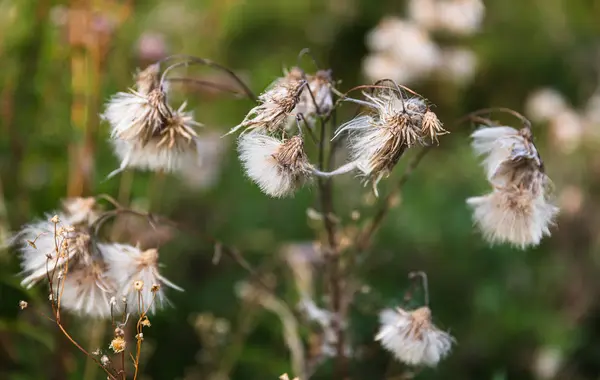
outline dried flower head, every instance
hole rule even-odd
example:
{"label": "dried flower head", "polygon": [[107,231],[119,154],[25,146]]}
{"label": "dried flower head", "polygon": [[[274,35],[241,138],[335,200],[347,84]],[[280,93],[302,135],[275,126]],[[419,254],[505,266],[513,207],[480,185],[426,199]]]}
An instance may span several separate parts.
{"label": "dried flower head", "polygon": [[331,71],[327,70],[320,70],[314,75],[306,75],[307,84],[301,92],[300,98],[295,110],[295,114],[301,114],[308,118],[315,115],[326,115],[333,109],[333,99],[331,90],[332,82]]}
{"label": "dried flower head", "polygon": [[145,317],[141,320],[140,324],[145,327],[150,327],[151,325],[151,324],[147,316],[143,316]]}
{"label": "dried flower head", "polygon": [[279,78],[270,85],[264,93],[260,95],[258,100],[260,104],[252,109],[241,123],[232,129],[228,134],[234,133],[241,128],[245,128],[246,130],[263,129],[272,132],[282,129],[286,120],[292,113],[296,107],[299,101],[301,91],[306,83],[303,71],[296,67],[286,72],[284,77]]}
{"label": "dried flower head", "polygon": [[104,264],[97,259],[90,263],[81,263],[73,270],[69,270],[68,276],[65,276],[61,297],[61,306],[82,315],[94,317],[105,318],[110,317],[111,313],[111,298],[116,290],[115,284],[106,276],[105,271]]}
{"label": "dried flower head", "polygon": [[305,153],[302,138],[298,136],[282,141],[256,131],[239,136],[238,149],[242,163],[248,176],[256,183],[264,193],[273,197],[283,197],[290,196],[310,178],[312,167]]}
{"label": "dried flower head", "polygon": [[59,216],[58,215],[54,215],[54,217],[53,215],[51,219],[50,217],[50,222],[54,224],[58,224],[60,221],[61,220]]}
{"label": "dried flower head", "polygon": [[195,128],[202,125],[194,120],[193,113],[185,111],[185,102],[179,109],[170,111],[169,116],[164,118],[160,125],[150,133],[135,139],[126,139],[118,138],[112,140],[116,154],[121,161],[120,168],[110,174],[109,177],[129,167],[145,170],[162,170],[169,172],[180,170],[187,165],[197,164],[200,158],[198,137]]}
{"label": "dried flower head", "polygon": [[388,309],[383,310],[380,315],[381,328],[375,338],[379,342],[399,360],[410,365],[417,365],[436,366],[440,360],[448,354],[455,339],[447,333],[438,329],[431,321],[431,310],[427,307],[422,307],[413,311],[408,311],[398,308],[396,310]]}
{"label": "dried flower head", "polygon": [[114,337],[109,346],[109,348],[112,349],[115,354],[125,351],[126,346],[126,342],[122,336],[121,336]]}
{"label": "dried flower head", "polygon": [[160,131],[164,123],[171,115],[171,110],[167,103],[166,94],[161,88],[156,88],[146,93],[144,93],[133,90],[126,92],[120,92],[113,96],[106,105],[106,109],[102,117],[107,120],[111,127],[111,138],[114,140],[135,140],[146,141],[151,136]]}
{"label": "dried flower head", "polygon": [[421,129],[422,135],[429,136],[432,141],[439,142],[438,136],[448,133],[443,127],[441,122],[438,118],[436,114],[430,110],[427,110],[422,118],[422,127]]}
{"label": "dried flower head", "polygon": [[27,308],[28,306],[28,302],[27,302],[23,300],[22,299],[19,303],[19,306],[21,310],[23,310]]}
{"label": "dried flower head", "polygon": [[143,281],[135,281],[134,284],[134,289],[137,291],[141,291],[143,289],[144,285]]}
{"label": "dried flower head", "polygon": [[[167,286],[180,291],[184,290],[172,283],[160,274],[158,268],[158,252],[155,248],[143,251],[136,247],[128,245],[118,244],[98,244],[99,248],[108,267],[108,275],[117,285],[119,293],[123,295],[130,310],[143,311],[150,306],[150,311],[154,312],[156,308],[162,306],[167,300],[162,288],[155,292],[148,286],[143,287],[143,284],[159,284]],[[142,289],[136,290],[135,282],[142,282]]]}
{"label": "dried flower head", "polygon": [[485,156],[483,165],[487,173],[487,178],[494,188],[490,194],[484,196],[471,198],[466,201],[474,210],[473,218],[486,239],[492,243],[499,242],[508,242],[522,249],[531,245],[538,245],[543,236],[550,235],[549,227],[553,222],[559,209],[550,202],[551,181],[544,172],[542,161],[533,143],[530,128],[518,130],[510,127],[481,128],[472,135],[474,151]]}
{"label": "dried flower head", "polygon": [[[418,144],[423,144],[423,137],[430,137],[437,141],[437,136],[445,133],[439,121],[435,122],[432,113],[422,99],[417,97],[411,97],[405,98],[403,94],[391,88],[377,91],[372,95],[365,93],[366,101],[351,100],[369,108],[368,113],[357,117],[342,125],[336,132],[336,137],[345,132],[349,132],[348,141],[351,159],[359,171],[373,183],[375,192],[377,183],[383,178],[388,176],[406,149]],[[423,124],[424,118],[427,125]]]}

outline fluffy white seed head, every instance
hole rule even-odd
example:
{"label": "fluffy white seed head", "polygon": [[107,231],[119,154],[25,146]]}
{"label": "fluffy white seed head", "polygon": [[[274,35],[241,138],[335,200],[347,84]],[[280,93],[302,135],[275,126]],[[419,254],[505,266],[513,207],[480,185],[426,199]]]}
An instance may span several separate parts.
{"label": "fluffy white seed head", "polygon": [[437,141],[437,136],[446,133],[437,117],[427,106],[422,99],[415,97],[404,98],[404,96],[396,91],[389,90],[377,91],[374,95],[364,94],[367,102],[359,102],[369,108],[370,112],[364,115],[359,116],[342,125],[336,132],[336,137],[343,132],[348,132],[348,143],[351,160],[355,162],[358,170],[376,186],[379,180],[387,176],[395,166],[405,150],[417,144],[424,144],[424,138],[430,138]]}
{"label": "fluffy white seed head", "polygon": [[273,197],[283,197],[290,196],[310,178],[312,168],[304,151],[303,142],[301,136],[296,136],[284,141],[256,132],[241,135],[238,142],[238,149],[242,163],[247,174],[260,188],[265,193]]}
{"label": "fluffy white seed head", "polygon": [[379,341],[384,348],[392,353],[396,359],[410,365],[419,365],[434,366],[449,353],[454,339],[447,333],[438,329],[431,321],[431,312],[429,308],[423,307],[410,312],[399,308],[395,309],[385,309],[380,314],[380,329],[374,340]]}
{"label": "fluffy white seed head", "polygon": [[471,136],[473,138],[472,147],[477,154],[485,157],[482,163],[486,171],[487,179],[493,184],[497,186],[506,186],[512,183],[513,184],[521,177],[524,171],[537,171],[541,169],[542,163],[537,150],[531,140],[531,136],[528,129],[517,130],[513,128],[504,126],[499,127],[481,128],[474,132]]}
{"label": "fluffy white seed head", "polygon": [[61,297],[61,306],[78,314],[92,317],[105,318],[110,317],[111,313],[111,298],[116,293],[116,288],[113,282],[106,276],[103,263],[98,262],[93,262],[88,265],[83,265],[73,270],[69,270],[64,279],[64,285],[60,284],[62,290]]}
{"label": "fluffy white seed head", "polygon": [[195,128],[202,125],[194,120],[193,113],[184,111],[185,107],[185,102],[177,111],[173,111],[169,118],[165,120],[160,129],[147,139],[143,140],[137,139],[133,140],[117,139],[112,140],[115,152],[121,162],[118,172],[128,167],[144,170],[173,172],[181,169],[187,165],[196,165],[200,159],[199,150],[199,144]]}
{"label": "fluffy white seed head", "polygon": [[[99,244],[98,247],[107,266],[107,276],[116,284],[118,296],[125,298],[129,310],[133,312],[144,311],[150,306],[150,311],[154,312],[156,308],[161,307],[168,302],[162,286],[154,291],[152,284],[165,285],[177,290],[182,291],[182,289],[168,280],[159,273],[158,266],[158,252],[155,248],[143,251],[136,247],[122,244]],[[141,290],[135,290],[135,283],[139,281],[147,285],[143,286]],[[155,299],[152,303],[152,301],[155,295]]]}
{"label": "fluffy white seed head", "polygon": [[484,156],[483,165],[486,171],[487,178],[494,188],[492,192],[484,196],[470,198],[466,201],[473,209],[473,220],[489,243],[509,243],[522,249],[534,245],[538,245],[543,237],[550,235],[549,226],[553,224],[559,209],[550,202],[551,181],[544,172],[542,161],[533,143],[530,128],[518,130],[510,127],[481,128],[473,133],[473,147],[476,153]]}
{"label": "fluffy white seed head", "polygon": [[530,183],[531,188],[513,186],[502,188],[498,188],[484,196],[470,198],[466,201],[473,209],[473,220],[484,236],[491,243],[509,243],[519,248],[524,249],[529,246],[538,245],[543,237],[551,235],[549,228],[553,223],[559,210],[547,199],[543,176]]}
{"label": "fluffy white seed head", "polygon": [[104,114],[102,115],[103,119],[107,120],[111,127],[111,138],[117,140],[136,140],[145,141],[161,130],[166,119],[170,117],[171,111],[166,102],[166,94],[162,89],[158,88],[146,94],[133,90],[129,92],[120,92],[115,95],[107,102]]}
{"label": "fluffy white seed head", "polygon": [[285,76],[274,81],[259,97],[259,105],[255,107],[250,111],[242,122],[231,130],[228,134],[233,133],[242,128],[247,130],[262,129],[272,132],[280,130],[284,128],[288,118],[293,112],[299,101],[301,91],[306,83],[303,72],[298,68],[292,68]]}
{"label": "fluffy white seed head", "polygon": [[57,274],[67,261],[73,262],[76,260],[90,255],[90,236],[85,229],[75,229],[69,226],[72,224],[68,214],[57,214],[60,222],[56,224],[50,221],[50,214],[46,215],[46,220],[35,221],[24,226],[10,241],[11,245],[19,245],[22,273],[24,277],[20,284],[29,289],[39,281]]}

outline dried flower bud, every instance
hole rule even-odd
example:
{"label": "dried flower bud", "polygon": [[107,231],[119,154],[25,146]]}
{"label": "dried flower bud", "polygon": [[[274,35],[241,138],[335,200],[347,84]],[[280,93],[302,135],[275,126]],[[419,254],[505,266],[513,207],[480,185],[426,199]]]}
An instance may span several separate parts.
{"label": "dried flower bud", "polygon": [[158,292],[160,289],[160,284],[153,284],[151,288],[151,292],[154,293]]}
{"label": "dried flower bud", "polygon": [[121,336],[116,336],[111,342],[109,346],[109,348],[113,350],[114,353],[120,353],[124,351],[126,347],[126,343],[123,337]]}
{"label": "dried flower bud", "polygon": [[23,300],[22,299],[19,303],[19,306],[21,310],[23,310],[27,308],[28,306],[28,302],[27,302]]}
{"label": "dried flower bud", "polygon": [[116,327],[114,331],[115,338],[116,337],[123,337],[125,334],[124,330],[120,327]]}
{"label": "dried flower bud", "polygon": [[151,324],[147,316],[145,316],[140,323],[142,326],[146,327],[150,327],[151,325]]}
{"label": "dried flower bud", "polygon": [[117,303],[115,295],[114,297],[113,295],[110,299],[109,303],[111,307],[116,307]]}
{"label": "dried flower bud", "polygon": [[142,290],[144,285],[143,281],[139,280],[134,282],[134,289],[138,291],[140,291]]}
{"label": "dried flower bud", "polygon": [[135,338],[139,341],[143,341],[143,333],[140,333],[136,334]]}
{"label": "dried flower bud", "polygon": [[58,215],[54,215],[50,220],[52,223],[57,224],[60,222],[60,219]]}
{"label": "dried flower bud", "polygon": [[428,136],[432,141],[439,143],[438,136],[448,133],[444,128],[443,130],[442,124],[435,113],[429,110],[423,115],[422,122],[422,127],[421,131],[424,137]]}

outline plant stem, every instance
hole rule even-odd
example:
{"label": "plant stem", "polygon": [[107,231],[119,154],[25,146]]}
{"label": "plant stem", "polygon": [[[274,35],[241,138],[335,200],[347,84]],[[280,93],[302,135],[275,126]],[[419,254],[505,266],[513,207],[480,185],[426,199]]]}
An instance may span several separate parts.
{"label": "plant stem", "polygon": [[[341,380],[346,378],[346,359],[344,349],[344,335],[342,309],[342,303],[343,283],[340,273],[340,263],[336,235],[336,227],[333,221],[334,210],[332,186],[331,179],[318,178],[318,184],[322,214],[324,215],[324,224],[326,236],[326,247],[324,251],[327,264],[327,273],[329,284],[329,289],[331,296],[331,310],[333,315],[332,326],[336,336],[336,349],[335,378]],[[320,170],[324,170],[325,156],[326,124],[323,118],[319,118],[320,122],[320,127],[319,154],[318,161]]]}
{"label": "plant stem", "polygon": [[394,200],[400,191],[426,154],[430,151],[432,146],[428,146],[419,151],[419,152],[408,164],[404,172],[395,185],[385,198],[381,206],[373,218],[371,222],[366,225],[358,236],[356,247],[359,252],[366,250],[370,244],[373,236],[380,226],[392,207]]}

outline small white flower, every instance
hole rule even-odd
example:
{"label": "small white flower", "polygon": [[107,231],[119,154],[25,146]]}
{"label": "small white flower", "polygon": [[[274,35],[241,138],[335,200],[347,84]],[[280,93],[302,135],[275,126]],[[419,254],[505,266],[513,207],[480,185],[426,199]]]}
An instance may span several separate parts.
{"label": "small white flower", "polygon": [[396,359],[410,365],[417,365],[436,366],[440,360],[447,356],[455,339],[447,333],[438,329],[431,321],[431,311],[426,306],[409,312],[399,308],[395,309],[385,309],[380,314],[380,320],[381,326],[375,340],[379,341],[384,348],[392,353]]}
{"label": "small white flower", "polygon": [[[168,280],[159,273],[158,266],[158,252],[155,248],[143,251],[136,247],[122,244],[98,244],[98,247],[108,267],[107,275],[117,286],[118,290],[118,294],[123,296],[123,301],[127,303],[128,310],[133,312],[144,311],[149,307],[152,312],[168,301],[161,286],[155,293],[150,286],[143,286],[140,290],[136,290],[135,283],[139,281],[144,284],[159,284],[168,286],[179,291],[184,290]],[[152,301],[155,294],[156,298],[154,302]],[[140,302],[139,296],[141,296],[141,305]]]}
{"label": "small white flower", "polygon": [[240,158],[248,176],[256,183],[264,193],[273,197],[284,197],[293,195],[297,189],[310,179],[312,168],[304,151],[302,137],[296,136],[284,141],[256,132],[251,132],[240,136],[238,143]]}

